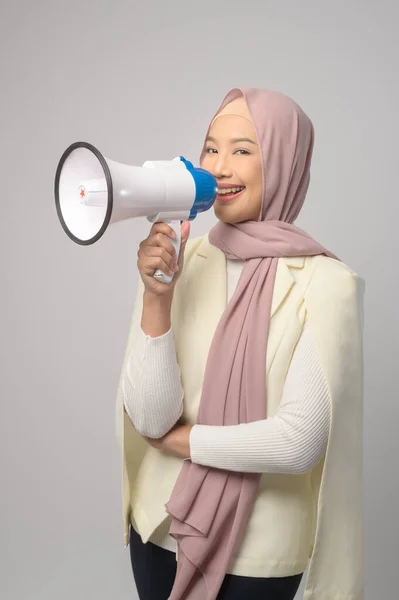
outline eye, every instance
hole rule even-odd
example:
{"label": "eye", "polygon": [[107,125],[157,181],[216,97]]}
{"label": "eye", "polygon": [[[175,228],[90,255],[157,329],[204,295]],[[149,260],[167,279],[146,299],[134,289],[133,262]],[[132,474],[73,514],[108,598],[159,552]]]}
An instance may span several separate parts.
{"label": "eye", "polygon": [[216,150],[214,148],[208,147],[206,148],[205,149],[205,153],[211,154],[212,153],[216,153]]}
{"label": "eye", "polygon": [[249,155],[251,153],[246,150],[242,149],[237,149],[234,153],[234,154],[239,153],[241,153],[245,155]]}

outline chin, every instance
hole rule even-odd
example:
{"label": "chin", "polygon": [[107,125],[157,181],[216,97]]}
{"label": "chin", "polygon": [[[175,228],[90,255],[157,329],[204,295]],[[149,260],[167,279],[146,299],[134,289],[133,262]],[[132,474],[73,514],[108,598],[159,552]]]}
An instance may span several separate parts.
{"label": "chin", "polygon": [[215,215],[219,221],[223,222],[224,223],[234,223],[235,221],[236,220],[232,217],[226,214],[223,214],[222,211],[215,211]]}
{"label": "chin", "polygon": [[229,211],[227,207],[218,207],[214,208],[214,212],[219,221],[228,224],[234,224],[242,222],[249,220],[247,216],[240,215],[238,214],[234,214],[234,211]]}

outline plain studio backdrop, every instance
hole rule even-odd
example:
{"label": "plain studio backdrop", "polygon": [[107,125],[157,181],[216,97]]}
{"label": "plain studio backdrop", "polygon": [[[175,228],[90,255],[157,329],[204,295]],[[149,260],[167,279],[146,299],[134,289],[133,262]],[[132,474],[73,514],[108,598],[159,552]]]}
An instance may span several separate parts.
{"label": "plain studio backdrop", "polygon": [[[399,102],[397,28],[399,12],[395,1],[259,1],[145,2],[77,0],[2,3],[0,18],[0,77],[1,260],[0,571],[0,597],[5,600],[124,599],[137,597],[122,529],[120,458],[115,437],[115,398],[137,284],[137,248],[152,226],[145,217],[111,226],[98,243],[86,248],[73,243],[63,231],[56,215],[53,190],[55,170],[63,150],[76,140],[88,141],[113,160],[134,165],[183,154],[197,165],[206,127],[226,92],[233,87],[261,87],[282,91],[297,101],[314,121],[316,135],[311,184],[299,224],[365,279],[365,494],[367,554],[366,571],[367,598],[396,598],[399,547],[397,434],[399,414],[395,363],[399,354],[397,264]],[[192,237],[204,234],[217,222],[212,209],[192,222]]]}

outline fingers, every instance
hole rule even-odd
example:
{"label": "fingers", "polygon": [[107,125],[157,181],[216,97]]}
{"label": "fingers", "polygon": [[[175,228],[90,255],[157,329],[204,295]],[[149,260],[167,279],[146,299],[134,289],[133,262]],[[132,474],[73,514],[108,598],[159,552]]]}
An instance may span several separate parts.
{"label": "fingers", "polygon": [[146,245],[141,248],[137,262],[138,268],[146,274],[151,274],[160,268],[164,273],[171,274],[175,273],[178,269],[176,263],[176,254],[173,248],[173,257],[163,246],[154,246]]}
{"label": "fingers", "polygon": [[152,227],[149,236],[139,244],[138,255],[138,267],[148,273],[159,268],[166,273],[171,274],[177,271],[175,268],[177,260],[177,254],[170,238],[177,238],[174,230],[168,225],[164,223],[155,223]]}
{"label": "fingers", "polygon": [[157,222],[152,225],[148,238],[157,233],[162,233],[167,236],[171,238],[176,239],[176,234],[173,228],[167,224],[162,222]]}
{"label": "fingers", "polygon": [[[153,291],[158,294],[167,293],[170,286],[175,284],[182,270],[184,261],[184,251],[190,232],[190,225],[189,221],[184,221],[181,226],[181,237],[178,257],[175,248],[177,236],[173,228],[166,223],[160,222],[154,223],[147,238],[140,242],[137,254],[138,258],[137,265],[147,290]],[[172,277],[171,284],[166,284],[157,281],[154,274],[157,269]]]}
{"label": "fingers", "polygon": [[140,243],[139,248],[143,249],[145,253],[150,254],[149,250],[155,248],[161,248],[172,257],[172,259],[176,257],[176,252],[171,240],[166,234],[158,232],[150,236],[145,240]]}

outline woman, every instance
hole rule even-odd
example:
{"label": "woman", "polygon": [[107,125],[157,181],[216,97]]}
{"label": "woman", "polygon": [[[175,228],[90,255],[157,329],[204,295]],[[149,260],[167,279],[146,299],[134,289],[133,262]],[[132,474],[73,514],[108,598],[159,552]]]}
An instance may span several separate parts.
{"label": "woman", "polygon": [[[252,598],[294,598],[309,556],[311,560],[305,593],[305,599],[362,598],[362,335],[363,280],[303,231],[293,224],[304,202],[309,183],[314,130],[308,116],[290,99],[274,91],[234,89],[226,96],[209,127],[200,163],[217,177],[219,192],[214,208],[219,221],[207,236],[188,241],[189,228],[184,224],[179,267],[170,286],[152,278],[157,267],[172,273],[174,256],[168,225],[155,223],[147,240],[140,245],[138,265],[141,277],[118,393],[119,435],[123,451],[125,528],[130,522],[130,544],[133,570],[140,598],[235,599],[245,594]],[[182,417],[186,425],[175,424]]]}

